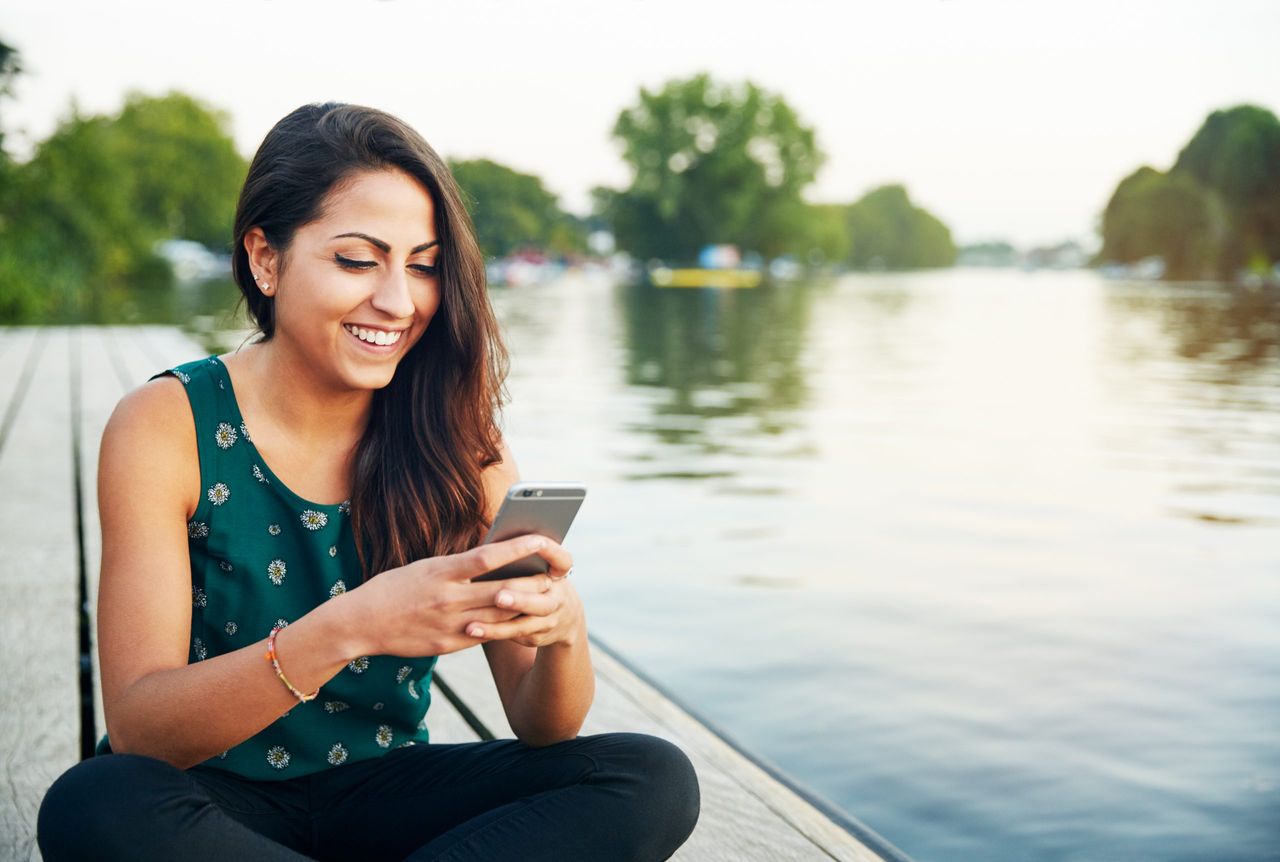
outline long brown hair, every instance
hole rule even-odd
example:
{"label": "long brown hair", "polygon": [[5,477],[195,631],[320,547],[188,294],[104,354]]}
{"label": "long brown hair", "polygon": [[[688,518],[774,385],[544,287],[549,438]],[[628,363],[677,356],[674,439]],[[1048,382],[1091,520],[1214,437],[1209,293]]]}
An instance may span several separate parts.
{"label": "long brown hair", "polygon": [[287,252],[297,228],[322,217],[327,196],[359,170],[397,168],[418,180],[431,196],[440,251],[437,263],[441,302],[424,335],[401,360],[389,385],[373,392],[371,417],[354,457],[350,518],[363,579],[417,559],[460,552],[478,544],[488,526],[481,471],[500,459],[498,422],[506,396],[508,357],[488,298],[484,261],[455,179],[444,161],[418,133],[401,120],[378,109],[336,102],[303,105],[279,121],[267,134],[252,161],[237,205],[231,270],[263,342],[274,337],[274,299],[256,289],[243,239],[257,225],[287,266]]}

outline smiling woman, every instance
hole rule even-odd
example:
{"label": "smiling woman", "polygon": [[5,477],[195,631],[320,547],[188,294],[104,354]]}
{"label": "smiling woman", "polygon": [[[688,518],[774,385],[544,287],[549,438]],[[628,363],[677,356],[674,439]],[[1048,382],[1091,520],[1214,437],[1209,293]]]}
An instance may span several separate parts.
{"label": "smiling woman", "polygon": [[[103,539],[97,627],[107,730],[94,757],[65,772],[50,788],[39,811],[38,838],[44,859],[477,859],[666,859],[689,837],[700,813],[699,784],[688,756],[666,739],[630,732],[577,736],[595,693],[584,607],[570,578],[571,554],[549,538],[525,536],[480,546],[506,491],[520,476],[498,428],[508,358],[487,295],[483,261],[454,179],[436,152],[403,121],[373,108],[327,102],[300,107],[271,129],[251,164],[237,207],[233,271],[259,336],[231,354],[200,357],[158,373],[120,401],[102,436],[98,498]],[[425,721],[436,657],[481,643],[515,739],[431,745]],[[532,552],[547,559],[549,573],[501,580],[472,580]]]}

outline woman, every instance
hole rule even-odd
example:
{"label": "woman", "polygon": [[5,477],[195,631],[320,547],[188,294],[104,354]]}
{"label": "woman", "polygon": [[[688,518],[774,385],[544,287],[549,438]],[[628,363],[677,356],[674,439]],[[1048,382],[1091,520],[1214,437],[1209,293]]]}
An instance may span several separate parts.
{"label": "woman", "polygon": [[[298,108],[273,127],[254,157],[237,206],[233,273],[261,336],[232,354],[207,356],[161,372],[120,400],[103,433],[99,471],[102,565],[98,612],[103,693],[108,729],[95,755],[55,780],[38,813],[38,842],[46,862],[68,859],[651,860],[668,858],[690,835],[699,813],[699,786],[689,758],[668,740],[633,732],[577,736],[595,692],[584,611],[571,579],[572,557],[554,540],[528,536],[477,546],[518,472],[497,425],[507,359],[487,297],[482,258],[456,184],[444,162],[416,132],[384,111],[327,102]],[[424,721],[435,657],[480,643],[516,739],[429,745]],[[472,583],[470,579],[533,552],[548,560],[547,575]]]}

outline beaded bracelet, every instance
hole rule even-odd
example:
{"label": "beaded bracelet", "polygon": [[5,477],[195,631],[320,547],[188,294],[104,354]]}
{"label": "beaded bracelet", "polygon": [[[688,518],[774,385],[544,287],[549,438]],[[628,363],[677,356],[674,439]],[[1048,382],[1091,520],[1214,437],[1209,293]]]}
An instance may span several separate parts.
{"label": "beaded bracelet", "polygon": [[298,690],[287,680],[280,667],[275,650],[275,639],[277,634],[282,628],[276,627],[271,630],[268,641],[268,650],[264,657],[270,660],[277,675],[286,687],[303,703],[315,699],[319,693],[319,689],[309,694],[304,694]]}

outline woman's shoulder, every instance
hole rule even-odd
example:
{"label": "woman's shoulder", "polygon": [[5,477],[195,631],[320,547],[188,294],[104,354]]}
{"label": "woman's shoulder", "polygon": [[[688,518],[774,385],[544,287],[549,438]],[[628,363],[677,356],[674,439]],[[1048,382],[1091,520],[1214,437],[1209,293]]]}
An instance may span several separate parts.
{"label": "woman's shoulder", "polygon": [[[104,428],[101,441],[100,458],[103,481],[124,480],[144,468],[148,474],[165,476],[176,494],[182,497],[188,514],[194,510],[199,499],[200,476],[195,421],[186,383],[177,375],[169,375],[162,372],[126,393],[117,403]],[[189,378],[195,372],[193,363],[190,371],[178,366]]]}

